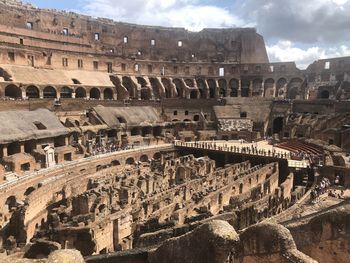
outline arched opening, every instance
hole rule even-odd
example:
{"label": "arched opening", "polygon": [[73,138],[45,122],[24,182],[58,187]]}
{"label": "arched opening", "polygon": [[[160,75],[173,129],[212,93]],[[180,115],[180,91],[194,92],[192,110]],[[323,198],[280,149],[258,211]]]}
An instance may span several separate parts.
{"label": "arched opening", "polygon": [[229,84],[230,86],[230,97],[238,97],[238,93],[239,81],[236,79],[231,79]]}
{"label": "arched opening", "polygon": [[250,82],[246,80],[243,80],[242,82],[241,93],[241,97],[249,97],[250,89]]}
{"label": "arched opening", "polygon": [[140,157],[140,161],[143,162],[148,162],[149,160],[148,156],[147,155],[143,155]]}
{"label": "arched opening", "polygon": [[284,78],[282,78],[277,81],[276,90],[276,96],[279,97],[284,97],[285,93],[285,87],[287,83],[286,79]]}
{"label": "arched opening", "polygon": [[120,164],[121,163],[117,160],[114,160],[111,162],[111,166],[119,166]]}
{"label": "arched opening", "polygon": [[33,192],[34,190],[35,192],[35,188],[33,187],[29,187],[29,189],[28,187],[24,193],[25,196],[27,196]]}
{"label": "arched opening", "polygon": [[72,98],[72,89],[71,89],[68,87],[64,87],[61,89],[60,96],[62,98]]}
{"label": "arched opening", "polygon": [[[163,90],[161,85],[159,79],[155,78],[149,78],[150,84],[151,84],[151,88],[153,92],[153,95],[155,99],[159,99],[163,97],[164,97],[164,90]],[[167,92],[165,88],[165,93]],[[166,93],[165,96],[167,96]]]}
{"label": "arched opening", "polygon": [[9,196],[6,200],[5,205],[7,205],[9,210],[11,210],[11,208],[16,206],[17,205],[17,201],[15,196]]}
{"label": "arched opening", "polygon": [[26,90],[26,97],[29,98],[38,98],[40,97],[39,93],[39,89],[35,86],[28,86]]}
{"label": "arched opening", "polygon": [[208,79],[207,81],[209,88],[209,92],[210,98],[215,98],[216,92],[216,84],[214,80],[212,79]]}
{"label": "arched opening", "polygon": [[274,86],[275,82],[274,79],[270,78],[266,80],[265,79],[264,86],[264,97],[269,98],[275,97],[274,96]]}
{"label": "arched opening", "polygon": [[152,98],[151,94],[151,90],[149,88],[145,87],[146,88],[142,88],[141,91],[141,100],[150,100]]}
{"label": "arched opening", "polygon": [[242,194],[243,192],[243,183],[241,183],[239,187],[239,194]]}
{"label": "arched opening", "polygon": [[133,157],[128,157],[130,158],[127,158],[125,163],[129,165],[131,165],[135,163],[135,161]]}
{"label": "arched opening", "polygon": [[220,91],[220,97],[226,97],[227,95],[227,83],[225,79],[219,79],[218,83]]}
{"label": "arched opening", "polygon": [[101,206],[100,204],[98,208],[99,212],[100,213],[101,213],[106,209],[106,205],[105,204],[101,204]]}
{"label": "arched opening", "polygon": [[162,78],[161,81],[163,85],[165,90],[165,94],[166,98],[171,98],[172,96],[172,85],[170,80],[166,78]]}
{"label": "arched opening", "polygon": [[273,124],[273,134],[280,134],[278,133],[282,132],[283,128],[284,118],[282,117],[278,117],[274,119]]}
{"label": "arched opening", "polygon": [[143,137],[146,137],[150,136],[150,137],[152,136],[153,128],[148,126],[149,127],[144,127],[142,128],[142,132],[141,132]]}
{"label": "arched opening", "polygon": [[303,81],[299,78],[294,78],[290,81],[288,89],[288,99],[296,99],[300,94],[299,90],[300,90],[302,82]]}
{"label": "arched opening", "polygon": [[197,90],[191,90],[190,94],[190,98],[193,99],[197,99],[198,95],[197,97]]}
{"label": "arched opening", "polygon": [[197,84],[200,94],[200,98],[204,99],[207,98],[207,87],[205,81],[202,79],[198,79],[196,80]]}
{"label": "arched opening", "polygon": [[296,99],[296,98],[298,94],[298,87],[292,87],[288,89],[288,99]]}
{"label": "arched opening", "polygon": [[80,87],[78,87],[75,92],[76,96],[76,98],[86,98],[86,90],[84,88]]}
{"label": "arched opening", "polygon": [[156,152],[153,156],[153,159],[158,160],[162,159],[161,158],[161,153],[160,152]]}
{"label": "arched opening", "polygon": [[328,90],[323,90],[319,92],[318,97],[320,99],[329,99],[330,95],[330,94]]}
{"label": "arched opening", "polygon": [[262,86],[262,80],[260,79],[254,79],[253,81],[252,92],[252,96],[255,97],[261,97],[263,93]]}
{"label": "arched opening", "polygon": [[130,134],[132,136],[142,135],[141,134],[141,129],[139,127],[135,127],[131,129]]}
{"label": "arched opening", "polygon": [[90,98],[95,99],[100,99],[101,95],[100,90],[97,88],[92,88],[90,91]]}
{"label": "arched opening", "polygon": [[21,98],[22,98],[22,92],[20,88],[15,85],[11,85],[13,84],[9,85],[5,88],[5,96],[8,97],[16,99]]}
{"label": "arched opening", "polygon": [[57,94],[56,89],[50,86],[46,87],[45,87],[43,91],[43,97],[46,98],[57,98]]}
{"label": "arched opening", "polygon": [[127,77],[123,77],[122,79],[122,83],[123,85],[127,90],[129,94],[129,97],[132,98],[137,98],[137,94],[136,90],[135,85],[131,79],[132,78]]}
{"label": "arched opening", "polygon": [[104,99],[107,100],[112,100],[113,98],[113,92],[111,88],[106,88],[103,93],[104,95]]}
{"label": "arched opening", "polygon": [[183,87],[181,80],[177,79],[174,79],[173,82],[175,85],[175,87],[177,92],[177,96],[181,98],[183,97],[183,89],[182,85]]}

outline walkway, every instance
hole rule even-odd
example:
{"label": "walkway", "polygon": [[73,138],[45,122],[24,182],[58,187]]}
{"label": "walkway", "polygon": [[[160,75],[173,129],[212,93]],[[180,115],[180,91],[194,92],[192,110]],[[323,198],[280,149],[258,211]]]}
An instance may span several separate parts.
{"label": "walkway", "polygon": [[13,180],[0,184],[0,191],[6,190],[9,187],[36,177],[39,177],[51,172],[53,172],[62,168],[67,168],[67,170],[76,166],[96,160],[103,159],[124,154],[140,152],[141,151],[147,151],[156,149],[161,150],[166,149],[173,146],[172,144],[162,144],[160,145],[135,147],[132,149],[117,151],[84,158],[77,160],[64,163],[65,164],[60,164],[50,168],[45,168],[38,171],[26,174],[22,176],[17,175],[12,173],[11,178],[15,178]]}
{"label": "walkway", "polygon": [[296,160],[293,158],[295,154],[290,151],[285,149],[281,149],[269,144],[268,141],[261,141],[252,143],[248,143],[241,140],[235,141],[209,141],[189,142],[175,141],[175,146],[181,147],[202,149],[209,150],[228,152],[245,154],[258,156],[269,157],[288,160],[289,167],[302,168],[306,168],[311,166],[309,160]]}

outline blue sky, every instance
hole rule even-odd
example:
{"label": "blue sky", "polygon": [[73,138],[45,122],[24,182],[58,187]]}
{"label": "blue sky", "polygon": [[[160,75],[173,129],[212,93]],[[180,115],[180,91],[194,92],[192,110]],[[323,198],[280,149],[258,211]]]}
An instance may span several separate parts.
{"label": "blue sky", "polygon": [[115,0],[61,0],[57,1],[39,0],[25,0],[36,6],[43,8],[53,8],[79,12],[97,17],[105,17],[120,21],[142,24],[184,27],[190,30],[198,31],[205,27],[256,27],[259,33],[264,36],[270,61],[295,61],[300,68],[304,68],[315,60],[322,58],[345,56],[350,56],[349,30],[350,24],[350,0],[225,0]]}

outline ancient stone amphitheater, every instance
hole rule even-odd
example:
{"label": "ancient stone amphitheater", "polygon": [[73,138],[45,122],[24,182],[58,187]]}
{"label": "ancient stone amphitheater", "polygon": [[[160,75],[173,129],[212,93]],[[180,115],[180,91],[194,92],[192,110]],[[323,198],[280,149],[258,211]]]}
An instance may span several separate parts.
{"label": "ancient stone amphitheater", "polygon": [[72,13],[40,9],[11,0],[0,0],[0,262],[170,263],[297,262],[349,262],[350,250],[350,157],[350,56],[316,61],[305,70],[298,69],[294,62],[270,63],[267,56],[264,40],[253,28],[205,29],[196,33],[180,28],[154,27],[115,22],[107,19],[97,19]]}

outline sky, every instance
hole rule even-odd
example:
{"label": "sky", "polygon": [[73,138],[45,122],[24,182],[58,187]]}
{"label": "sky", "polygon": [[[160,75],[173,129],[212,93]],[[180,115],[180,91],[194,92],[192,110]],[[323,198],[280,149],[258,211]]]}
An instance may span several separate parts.
{"label": "sky", "polygon": [[264,38],[267,46],[267,51],[271,62],[288,61],[295,61],[300,69],[304,69],[315,60],[333,57],[350,56],[350,0],[221,0],[114,0],[61,0],[57,1],[39,0],[24,0],[40,8],[51,8],[67,10],[98,17],[110,18],[118,21],[149,25],[183,27],[189,30],[198,31],[206,27],[218,28],[235,27],[255,27]]}

